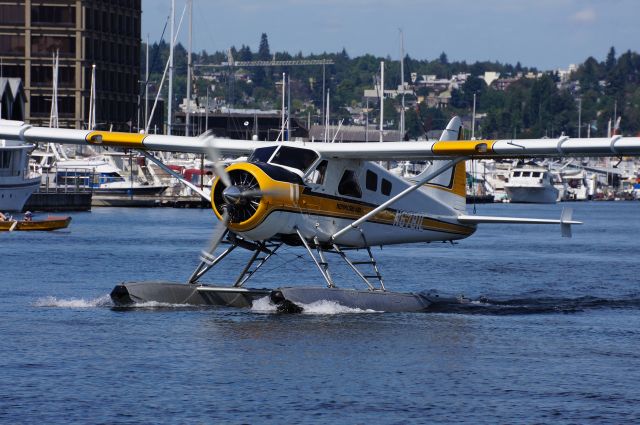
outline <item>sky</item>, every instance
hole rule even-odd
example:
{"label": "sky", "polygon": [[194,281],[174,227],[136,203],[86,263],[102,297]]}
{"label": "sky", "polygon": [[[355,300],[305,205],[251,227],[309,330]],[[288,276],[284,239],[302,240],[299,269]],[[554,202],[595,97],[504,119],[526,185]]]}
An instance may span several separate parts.
{"label": "sky", "polygon": [[[444,51],[450,60],[473,62],[487,60],[533,67],[543,70],[566,69],[569,64],[580,64],[590,56],[602,61],[612,45],[618,55],[628,50],[640,51],[640,0],[460,0],[454,1],[430,0],[193,0],[193,51],[225,51],[232,46],[248,45],[252,51],[257,51],[261,34],[267,33],[271,52],[282,51],[302,54],[346,51],[352,57],[368,54],[397,60],[400,56],[400,28],[404,35],[405,52],[415,59],[435,59]],[[170,11],[171,0],[142,0],[142,37],[153,42],[159,41]],[[188,18],[186,14],[178,38],[186,48],[188,37]],[[176,29],[186,1],[176,0]],[[169,25],[164,39],[169,40]]]}

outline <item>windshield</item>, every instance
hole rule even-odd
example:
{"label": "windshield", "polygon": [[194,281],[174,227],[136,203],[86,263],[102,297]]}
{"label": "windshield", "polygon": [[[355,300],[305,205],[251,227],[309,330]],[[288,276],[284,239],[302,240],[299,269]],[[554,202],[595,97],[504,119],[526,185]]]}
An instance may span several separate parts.
{"label": "windshield", "polygon": [[268,162],[268,161],[277,147],[278,146],[268,146],[270,147],[259,148],[255,149],[251,156],[248,158],[248,162],[254,163],[259,162]]}
{"label": "windshield", "polygon": [[318,157],[317,153],[311,150],[296,148],[285,146],[281,146],[274,156],[270,163],[286,166],[300,170],[304,172],[316,161]]}

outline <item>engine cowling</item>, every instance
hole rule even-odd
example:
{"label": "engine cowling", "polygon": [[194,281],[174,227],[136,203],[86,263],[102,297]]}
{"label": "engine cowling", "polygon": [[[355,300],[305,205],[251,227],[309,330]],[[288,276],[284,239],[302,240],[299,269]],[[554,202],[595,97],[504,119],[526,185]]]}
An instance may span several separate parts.
{"label": "engine cowling", "polygon": [[229,219],[228,228],[235,232],[241,232],[248,231],[258,226],[273,209],[280,207],[290,208],[296,205],[299,194],[301,179],[292,173],[284,171],[279,167],[275,168],[271,164],[237,163],[226,168],[231,184],[228,188],[219,177],[214,180],[211,194],[212,208],[218,218],[222,220],[225,209]]}

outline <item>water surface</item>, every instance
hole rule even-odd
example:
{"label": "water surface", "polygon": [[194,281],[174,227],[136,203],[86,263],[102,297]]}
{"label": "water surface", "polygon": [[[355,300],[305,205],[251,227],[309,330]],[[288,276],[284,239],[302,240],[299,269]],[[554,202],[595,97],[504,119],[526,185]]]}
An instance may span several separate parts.
{"label": "water surface", "polygon": [[[67,232],[0,234],[0,289],[3,295],[0,304],[0,423],[419,423],[628,423],[640,420],[640,288],[637,269],[640,231],[640,202],[569,204],[585,225],[574,228],[573,239],[561,238],[558,226],[484,225],[473,237],[456,244],[420,244],[374,249],[389,289],[419,291],[432,288],[478,300],[467,308],[420,314],[394,314],[348,311],[327,304],[301,315],[277,314],[265,303],[255,310],[174,306],[154,306],[125,310],[113,309],[107,293],[119,281],[160,279],[186,281],[215,223],[210,210],[102,208],[75,214]],[[322,284],[315,267],[300,248],[286,248],[269,262],[252,285]],[[478,214],[559,218],[561,206],[478,205]],[[240,254],[210,273],[205,280],[221,284],[233,281],[246,254]],[[361,287],[342,266],[333,272],[344,287]]]}

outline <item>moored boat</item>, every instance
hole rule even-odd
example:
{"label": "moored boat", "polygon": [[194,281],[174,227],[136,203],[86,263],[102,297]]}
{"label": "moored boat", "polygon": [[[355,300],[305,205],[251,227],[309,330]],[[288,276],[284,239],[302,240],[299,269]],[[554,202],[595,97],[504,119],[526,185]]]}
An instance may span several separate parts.
{"label": "moored boat", "polygon": [[511,203],[556,203],[561,197],[560,190],[554,184],[554,177],[547,168],[531,163],[511,170],[508,181],[504,186],[506,192],[509,198]]}
{"label": "moored boat", "polygon": [[30,172],[28,166],[29,152],[34,149],[34,145],[12,140],[0,140],[0,211],[21,211],[28,198],[38,188],[40,181],[40,175]]}

